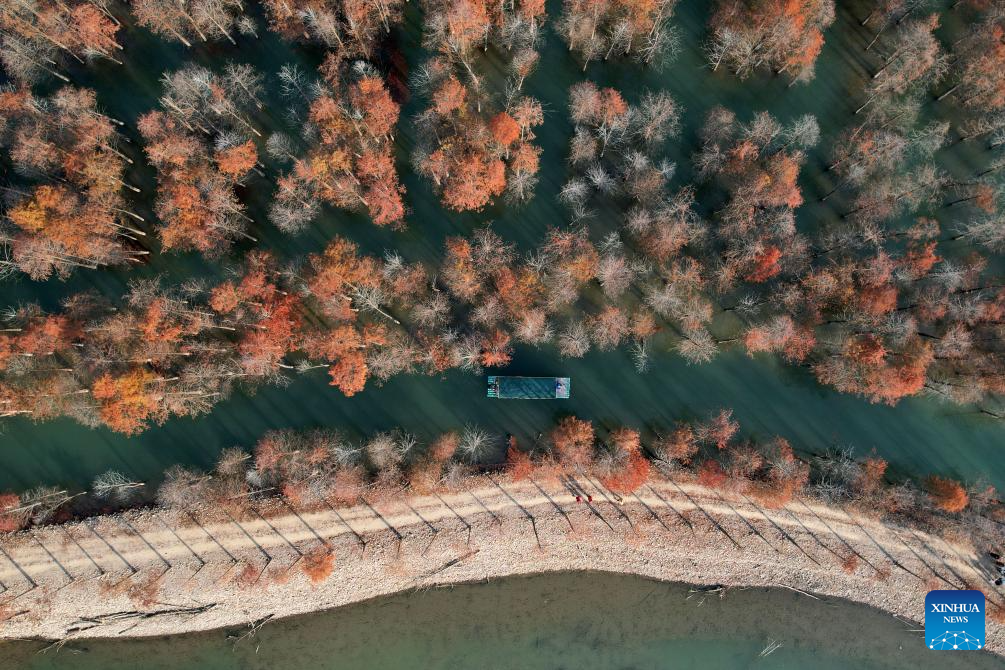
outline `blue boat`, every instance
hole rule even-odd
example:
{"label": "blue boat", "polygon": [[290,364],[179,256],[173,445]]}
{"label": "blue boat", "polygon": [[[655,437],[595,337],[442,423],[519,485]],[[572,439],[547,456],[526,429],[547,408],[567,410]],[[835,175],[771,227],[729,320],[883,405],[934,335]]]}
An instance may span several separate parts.
{"label": "blue boat", "polygon": [[510,376],[487,376],[487,397],[505,399],[569,399],[571,391],[571,377],[532,377]]}

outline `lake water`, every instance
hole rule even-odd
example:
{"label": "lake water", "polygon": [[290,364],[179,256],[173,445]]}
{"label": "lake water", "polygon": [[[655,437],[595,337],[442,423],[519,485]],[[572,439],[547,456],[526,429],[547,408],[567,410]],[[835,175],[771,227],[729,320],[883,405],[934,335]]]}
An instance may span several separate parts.
{"label": "lake water", "polygon": [[[805,453],[852,444],[860,455],[874,451],[892,462],[894,474],[938,472],[967,480],[986,475],[1001,489],[1005,488],[1005,427],[971,407],[949,406],[930,399],[910,399],[890,409],[820,388],[807,370],[731,350],[705,366],[690,367],[669,350],[673,335],[656,337],[652,369],[640,377],[625,352],[594,353],[578,361],[562,361],[553,348],[518,349],[512,365],[500,373],[571,376],[572,400],[556,403],[486,400],[483,379],[455,372],[442,378],[402,377],[348,399],[329,386],[323,370],[296,378],[288,388],[263,388],[253,395],[238,393],[205,417],[176,419],[132,439],[62,420],[39,425],[20,418],[0,425],[0,488],[23,489],[42,482],[85,487],[96,474],[113,467],[132,477],[152,482],[173,462],[209,466],[223,447],[252,445],[267,429],[341,426],[354,435],[401,426],[423,438],[473,422],[501,436],[509,431],[529,444],[561,414],[574,413],[606,427],[629,424],[649,434],[682,419],[700,418],[722,407],[733,407],[746,435],[760,439],[780,433]],[[428,184],[409,170],[407,158],[414,141],[409,118],[425,104],[415,96],[405,106],[399,131],[399,165],[411,210],[404,233],[378,229],[360,217],[329,210],[313,228],[297,238],[284,236],[269,224],[264,211],[277,170],[250,186],[243,195],[256,222],[251,233],[283,259],[319,250],[336,233],[356,240],[370,254],[394,247],[409,261],[434,262],[447,235],[466,234],[486,223],[525,252],[541,239],[549,226],[567,226],[567,214],[554,197],[567,177],[568,85],[584,78],[620,88],[632,102],[647,88],[668,88],[685,110],[681,137],[667,144],[667,154],[679,164],[675,188],[691,180],[690,156],[697,148],[696,132],[707,110],[720,103],[744,118],[765,109],[784,121],[805,113],[816,113],[823,131],[819,149],[810,153],[800,180],[807,202],[798,212],[799,228],[808,231],[836,218],[845,206],[838,195],[821,205],[816,199],[831,189],[824,167],[832,141],[860,103],[862,80],[877,67],[877,55],[863,52],[872,29],[859,26],[863,2],[839,2],[837,23],[829,30],[813,84],[789,88],[784,78],[755,77],[741,83],[725,72],[710,74],[701,54],[709,3],[682,0],[674,21],[683,35],[681,57],[661,73],[625,63],[594,63],[584,72],[550,30],[542,49],[541,68],[527,80],[526,91],[544,102],[547,116],[538,141],[544,151],[537,197],[524,208],[493,207],[479,214],[457,215],[442,210]],[[150,220],[154,173],[141,159],[133,120],[157,104],[159,72],[177,69],[189,60],[215,67],[227,59],[251,62],[267,74],[270,89],[277,89],[276,73],[284,62],[297,62],[309,73],[322,56],[315,50],[287,45],[262,28],[260,41],[240,39],[240,49],[225,44],[199,45],[190,50],[162,42],[133,26],[122,32],[127,65],[100,64],[72,73],[75,82],[98,89],[100,104],[112,115],[128,122],[129,151],[138,162],[129,178],[146,191],[132,205]],[[228,263],[212,263],[192,254],[160,254],[155,244],[149,265],[133,270],[78,271],[68,282],[13,281],[0,287],[0,305],[35,300],[51,308],[70,293],[87,289],[118,297],[131,278],[161,276],[172,282],[190,276],[220,277]],[[410,2],[394,40],[411,68],[426,57],[419,44],[422,16],[420,2]],[[962,179],[988,160],[978,142],[947,147],[939,156],[943,168]],[[265,130],[291,130],[283,117],[283,103],[273,94],[255,122]],[[621,213],[608,206],[590,224],[594,239],[619,226]],[[739,324],[725,312],[712,325],[717,337],[733,337]],[[946,12],[940,35],[951,40],[960,13]],[[969,250],[953,242],[938,249],[947,258],[963,256]],[[553,23],[562,3],[550,0],[547,7]],[[927,114],[948,113],[949,107],[929,105]],[[263,24],[258,6],[249,9]]]}
{"label": "lake water", "polygon": [[[267,623],[255,638],[235,641],[241,629],[144,640],[110,640],[70,643],[58,652],[37,653],[40,643],[12,643],[0,647],[0,670],[80,670],[157,669],[380,670],[604,669],[691,668],[739,669],[743,668],[836,670],[845,668],[931,670],[1002,668],[1002,659],[983,652],[934,652],[924,646],[923,635],[891,616],[866,607],[834,599],[816,600],[784,590],[759,589],[731,590],[723,597],[688,593],[688,587],[621,575],[586,573],[559,573],[396,595],[324,613]],[[759,655],[773,641],[782,646],[764,658]]]}

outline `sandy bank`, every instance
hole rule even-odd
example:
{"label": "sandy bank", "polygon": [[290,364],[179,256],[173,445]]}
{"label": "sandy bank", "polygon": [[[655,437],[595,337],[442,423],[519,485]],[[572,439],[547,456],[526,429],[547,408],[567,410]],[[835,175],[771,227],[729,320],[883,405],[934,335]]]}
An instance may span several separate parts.
{"label": "sandy bank", "polygon": [[[980,586],[995,602],[1003,602],[980,574],[972,549],[913,530],[883,524],[840,509],[796,501],[779,510],[763,509],[744,496],[728,496],[690,484],[655,481],[619,504],[592,483],[579,482],[594,502],[577,502],[572,491],[558,484],[496,483],[482,479],[469,491],[399,499],[336,510],[251,512],[230,519],[221,511],[140,513],[4,537],[0,543],[0,581],[7,590],[0,596],[0,638],[72,638],[163,635],[244,625],[269,616],[288,616],[337,607],[407,589],[549,571],[602,570],[702,585],[782,586],[868,604],[912,621],[922,621],[924,594],[932,588],[959,588],[966,582]],[[1003,627],[989,620],[987,647],[1005,653]],[[327,551],[333,555],[330,574],[316,558]]]}

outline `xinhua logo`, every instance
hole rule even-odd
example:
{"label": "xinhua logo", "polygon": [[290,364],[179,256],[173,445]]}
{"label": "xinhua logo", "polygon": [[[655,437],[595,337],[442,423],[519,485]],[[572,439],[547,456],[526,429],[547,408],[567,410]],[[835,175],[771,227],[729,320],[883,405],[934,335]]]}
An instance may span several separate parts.
{"label": "xinhua logo", "polygon": [[927,594],[925,602],[925,631],[927,647],[934,650],[982,650],[985,640],[985,595],[979,590],[933,590]]}

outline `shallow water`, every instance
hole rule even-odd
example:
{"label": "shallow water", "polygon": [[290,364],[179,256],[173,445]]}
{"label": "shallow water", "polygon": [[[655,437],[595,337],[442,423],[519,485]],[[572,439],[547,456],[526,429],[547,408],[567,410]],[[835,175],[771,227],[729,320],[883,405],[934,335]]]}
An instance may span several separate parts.
{"label": "shallow water", "polygon": [[[60,652],[35,653],[42,644],[16,643],[0,647],[0,670],[28,670],[203,669],[338,670],[447,669],[541,669],[752,668],[835,670],[847,668],[933,670],[1002,668],[1002,659],[983,652],[935,652],[925,648],[922,634],[908,631],[912,627],[876,610],[836,599],[817,600],[779,589],[733,589],[724,596],[689,594],[687,586],[657,582],[635,577],[596,573],[559,573],[396,595],[329,612],[265,624],[256,638],[235,642],[240,629],[144,640],[69,643]],[[767,657],[758,656],[772,640],[782,645]]]}
{"label": "shallow water", "polygon": [[[62,420],[39,425],[22,418],[0,423],[0,488],[23,489],[43,482],[86,488],[96,474],[113,467],[130,477],[154,483],[171,463],[209,466],[223,447],[252,445],[265,431],[277,428],[341,427],[354,436],[400,426],[427,440],[439,431],[476,423],[500,436],[497,458],[502,456],[502,436],[508,431],[528,445],[561,414],[574,413],[608,428],[624,423],[648,433],[731,406],[748,437],[785,436],[802,452],[818,452],[833,446],[853,445],[860,455],[874,450],[893,464],[893,474],[937,472],[969,480],[983,475],[1005,490],[1005,427],[971,407],[957,407],[926,399],[910,399],[891,409],[822,389],[805,369],[786,366],[767,356],[751,359],[734,349],[707,365],[692,367],[667,350],[672,338],[656,337],[651,371],[640,377],[625,352],[594,353],[579,361],[561,361],[552,347],[517,350],[512,366],[499,373],[572,376],[572,400],[560,402],[486,400],[482,378],[455,372],[438,378],[402,377],[348,399],[329,386],[323,370],[296,378],[288,388],[263,388],[253,395],[238,393],[205,417],[176,419],[132,438]],[[428,185],[407,167],[413,140],[410,118],[424,104],[416,95],[404,107],[399,132],[399,166],[412,210],[404,233],[378,229],[360,217],[329,209],[309,231],[293,239],[270,226],[264,211],[276,172],[250,185],[243,195],[257,223],[251,232],[283,259],[319,250],[336,233],[357,241],[369,254],[397,248],[407,261],[434,262],[447,235],[465,234],[486,223],[525,252],[543,237],[548,227],[567,225],[568,215],[554,198],[567,176],[568,85],[586,78],[622,89],[632,102],[647,88],[667,88],[685,109],[682,135],[667,144],[667,155],[679,164],[674,188],[691,180],[690,157],[697,147],[696,131],[709,108],[722,103],[745,120],[763,108],[784,121],[805,113],[816,114],[823,130],[820,147],[809,155],[800,180],[807,203],[797,212],[800,230],[811,231],[836,219],[844,206],[839,195],[822,205],[815,201],[832,187],[823,168],[832,142],[860,101],[862,81],[879,57],[862,52],[871,35],[855,20],[863,15],[860,2],[838,2],[838,20],[829,31],[813,83],[789,88],[785,79],[758,75],[741,83],[726,72],[710,73],[701,54],[710,3],[683,0],[674,20],[683,38],[679,59],[660,73],[621,62],[593,63],[584,73],[549,28],[539,68],[527,81],[527,92],[545,103],[547,121],[537,134],[544,153],[536,198],[523,208],[493,207],[479,214],[456,215],[443,210]],[[177,69],[189,60],[217,67],[226,59],[252,62],[263,71],[273,92],[280,65],[296,61],[309,73],[320,59],[318,51],[285,43],[264,29],[257,4],[248,5],[260,21],[261,40],[240,39],[238,48],[223,44],[199,45],[190,50],[164,43],[133,25],[123,32],[127,65],[100,64],[73,73],[74,82],[97,88],[102,107],[131,125],[137,116],[156,106],[159,72]],[[120,296],[131,278],[165,276],[168,282],[194,276],[219,277],[228,263],[209,262],[193,254],[159,254],[155,244],[150,265],[137,269],[77,272],[69,282],[13,282],[0,286],[0,306],[33,299],[53,308],[68,294],[85,289]],[[392,40],[413,68],[427,56],[420,46],[422,13],[419,2],[411,2]],[[987,158],[978,142],[947,147],[939,156],[942,167],[962,179]],[[126,149],[138,162],[129,179],[145,189],[134,208],[149,218],[154,173],[142,160],[134,127],[126,128],[134,143]],[[275,94],[255,120],[265,130],[291,130]],[[621,215],[614,205],[603,207],[590,225],[594,239],[619,225]],[[712,326],[717,337],[734,337],[738,324],[722,314]],[[948,43],[960,13],[945,12],[941,36]],[[947,244],[938,249],[948,259],[968,252],[961,244]],[[547,7],[553,23],[562,3],[550,0]],[[947,114],[951,107],[928,105],[928,114]]]}

